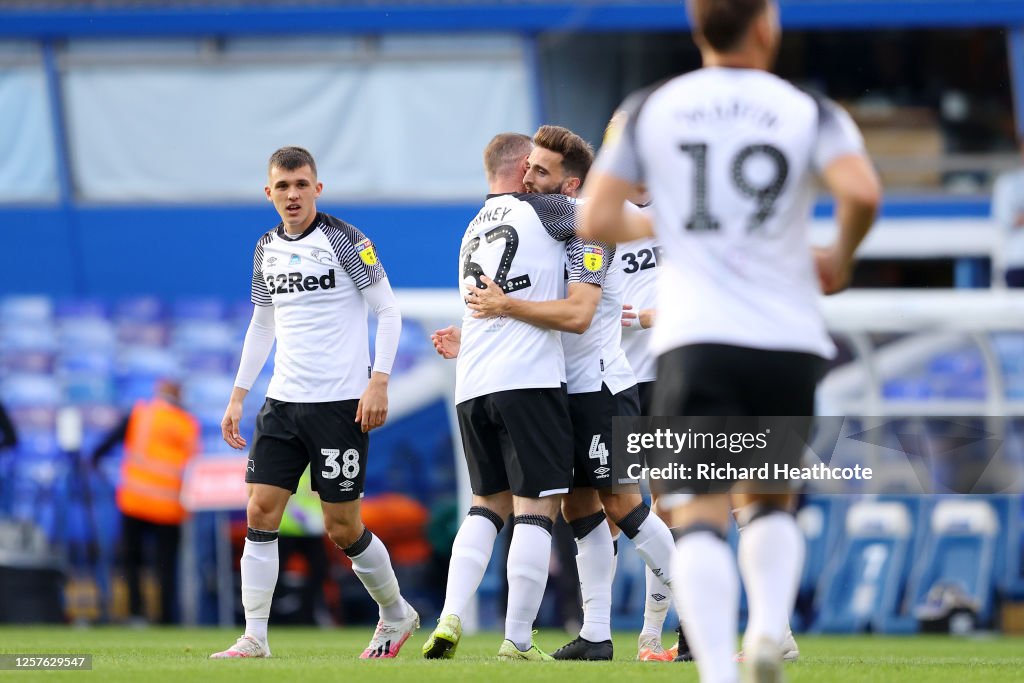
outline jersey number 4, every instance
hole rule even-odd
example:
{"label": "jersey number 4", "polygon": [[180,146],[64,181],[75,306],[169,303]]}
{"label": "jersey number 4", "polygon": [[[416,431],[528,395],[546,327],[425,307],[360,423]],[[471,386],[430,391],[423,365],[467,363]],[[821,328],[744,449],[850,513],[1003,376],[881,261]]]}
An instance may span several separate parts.
{"label": "jersey number 4", "polygon": [[[747,226],[748,232],[759,231],[773,212],[775,203],[784,186],[788,175],[789,165],[785,155],[775,146],[764,144],[743,146],[730,163],[730,177],[740,193],[755,200],[757,207],[755,212],[750,218]],[[687,221],[685,226],[687,231],[717,231],[720,227],[719,221],[714,217],[708,204],[707,144],[680,144],[680,150],[694,159],[694,211]],[[759,185],[751,183],[746,174],[746,164],[757,157],[765,159],[773,168],[767,181]]]}
{"label": "jersey number 4", "polygon": [[[515,228],[509,225],[500,225],[486,232],[483,237],[488,244],[500,239],[504,239],[505,246],[496,271],[492,279],[505,293],[509,293],[521,290],[531,286],[530,276],[525,274],[508,281],[507,277],[519,245],[519,237]],[[473,277],[478,288],[486,288],[480,278],[484,273],[482,267],[477,263],[471,260],[474,252],[480,247],[481,237],[476,236],[462,248],[462,278]]]}

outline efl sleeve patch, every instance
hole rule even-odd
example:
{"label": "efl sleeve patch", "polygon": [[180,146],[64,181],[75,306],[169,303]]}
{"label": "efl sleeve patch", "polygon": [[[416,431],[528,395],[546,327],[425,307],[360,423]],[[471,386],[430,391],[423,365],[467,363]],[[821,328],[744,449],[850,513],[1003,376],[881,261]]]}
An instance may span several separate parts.
{"label": "efl sleeve patch", "polygon": [[583,262],[586,269],[591,272],[599,272],[603,266],[604,254],[603,248],[595,245],[584,245],[584,257]]}
{"label": "efl sleeve patch", "polygon": [[378,261],[374,246],[370,240],[367,238],[358,242],[355,246],[355,248],[361,260],[365,265],[370,266],[377,265]]}

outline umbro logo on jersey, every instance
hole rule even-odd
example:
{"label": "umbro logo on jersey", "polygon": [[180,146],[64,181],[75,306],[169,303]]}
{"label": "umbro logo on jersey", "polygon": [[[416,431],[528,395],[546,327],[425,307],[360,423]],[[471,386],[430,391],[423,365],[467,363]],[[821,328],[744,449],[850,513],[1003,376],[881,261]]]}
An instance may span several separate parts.
{"label": "umbro logo on jersey", "polygon": [[269,257],[267,260],[266,264],[269,266],[274,266],[277,262],[277,257]]}
{"label": "umbro logo on jersey", "polygon": [[311,257],[318,262],[327,264],[331,262],[331,256],[330,252],[317,248],[313,248],[311,251]]}
{"label": "umbro logo on jersey", "polygon": [[660,602],[665,600],[667,596],[664,595],[659,593],[653,593],[655,594],[651,594],[651,596],[655,601]]}
{"label": "umbro logo on jersey", "polygon": [[297,254],[293,254],[290,259],[289,261],[289,265],[297,265],[301,263],[301,259]]}
{"label": "umbro logo on jersey", "polygon": [[313,291],[320,289],[332,289],[336,287],[335,271],[332,267],[327,274],[319,277],[312,275],[305,276],[300,272],[294,272],[285,274],[267,275],[266,280],[270,294],[284,294],[296,292]]}
{"label": "umbro logo on jersey", "polygon": [[602,466],[594,470],[595,474],[597,474],[599,478],[603,478],[608,476],[609,472],[611,471],[610,468]]}

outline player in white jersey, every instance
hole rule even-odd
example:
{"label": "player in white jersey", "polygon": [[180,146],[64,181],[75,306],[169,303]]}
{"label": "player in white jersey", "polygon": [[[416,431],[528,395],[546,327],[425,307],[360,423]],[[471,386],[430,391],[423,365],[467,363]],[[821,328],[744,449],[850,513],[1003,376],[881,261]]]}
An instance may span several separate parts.
{"label": "player in white jersey", "polygon": [[[400,311],[373,245],[357,228],[315,209],[322,189],[313,157],[303,148],[285,147],[271,155],[266,193],[283,221],[260,238],[255,249],[251,290],[254,313],[244,340],[238,374],[222,424],[223,439],[233,448],[242,449],[248,444],[239,432],[244,400],[277,339],[275,366],[264,405],[258,415],[246,473],[249,495],[247,510],[248,531],[241,563],[241,590],[246,619],[246,633],[231,647],[211,658],[270,657],[266,626],[279,569],[278,532],[283,512],[306,467],[311,467],[312,484],[321,499],[326,532],[351,560],[353,570],[379,606],[380,619],[372,639],[359,658],[394,658],[419,623],[418,614],[403,598],[385,546],[362,523],[360,509],[367,458],[368,432],[384,423],[387,415],[387,388],[401,330]],[[378,319],[375,361],[369,362],[367,308],[373,309]]]}
{"label": "player in white jersey", "polygon": [[[507,563],[509,589],[504,638],[497,657],[507,660],[551,660],[533,644],[532,630],[547,581],[553,523],[563,494],[568,492],[572,479],[572,450],[562,346],[557,332],[509,318],[482,319],[467,306],[462,324],[456,375],[456,408],[473,491],[472,507],[453,544],[445,602],[438,625],[422,649],[426,658],[452,657],[461,636],[461,616],[483,577],[496,537],[509,513],[514,513],[514,526]],[[562,292],[564,254],[582,249],[582,242],[575,237],[575,202],[567,197],[523,194],[523,175],[532,144],[528,136],[508,133],[495,136],[483,154],[490,194],[463,236],[458,275],[469,302],[479,286],[500,289],[511,298],[542,301],[555,298]]]}
{"label": "player in white jersey", "polygon": [[[636,480],[615,480],[614,471],[625,472],[626,466],[609,467],[613,417],[640,415],[635,378],[621,347],[621,310],[622,274],[614,250],[598,243],[585,244],[583,253],[568,254],[567,297],[551,301],[514,299],[491,287],[475,290],[469,307],[490,320],[508,317],[562,332],[574,447],[574,491],[563,499],[562,512],[573,530],[577,546],[577,563],[584,605],[584,622],[579,636],[553,654],[556,659],[611,660],[613,655],[610,626],[613,538],[605,518],[610,518],[633,542],[637,550],[655,574],[666,577],[661,590],[667,599],[671,592],[667,581],[673,548],[671,533],[643,502]],[[535,135],[524,185],[532,192],[575,195],[589,170],[594,155],[588,143],[567,129],[556,126],[542,126]]]}
{"label": "player in white jersey", "polygon": [[[621,201],[642,182],[654,200],[654,231],[667,259],[658,272],[658,319],[651,346],[659,356],[653,411],[660,415],[719,416],[796,416],[809,426],[816,384],[834,350],[818,306],[817,295],[841,290],[849,279],[855,250],[872,225],[881,193],[855,124],[835,103],[806,94],[767,72],[775,58],[780,32],[773,0],[692,0],[689,8],[705,67],[627,100],[628,121],[619,142],[603,150],[587,188],[580,233],[586,237],[621,242],[650,234],[650,221],[624,214]],[[706,489],[672,511],[680,531],[672,583],[703,682],[732,683],[740,676],[733,654],[739,592],[735,561],[724,537],[730,508],[728,489]],[[746,670],[757,682],[781,680],[781,646],[803,564],[803,538],[790,513],[791,495],[754,490],[738,555],[751,609],[745,638]],[[807,238],[818,176],[835,197],[839,236],[831,247],[812,252]],[[781,454],[797,461],[799,448]]]}

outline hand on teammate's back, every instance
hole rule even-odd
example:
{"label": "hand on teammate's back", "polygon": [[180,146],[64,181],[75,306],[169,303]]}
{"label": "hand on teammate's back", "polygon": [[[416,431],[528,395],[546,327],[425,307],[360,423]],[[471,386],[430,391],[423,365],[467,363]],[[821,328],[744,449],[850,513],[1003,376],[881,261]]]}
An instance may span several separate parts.
{"label": "hand on teammate's back", "polygon": [[461,329],[450,325],[449,327],[436,331],[431,335],[431,339],[438,354],[447,359],[452,359],[457,358],[461,344]]}
{"label": "hand on teammate's back", "polygon": [[502,316],[507,314],[506,305],[507,305],[506,296],[501,288],[485,275],[481,275],[480,280],[486,286],[482,288],[469,286],[466,299],[467,307],[474,311],[473,318],[489,318]]}

